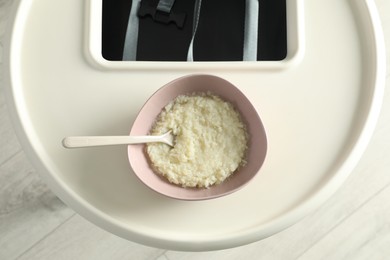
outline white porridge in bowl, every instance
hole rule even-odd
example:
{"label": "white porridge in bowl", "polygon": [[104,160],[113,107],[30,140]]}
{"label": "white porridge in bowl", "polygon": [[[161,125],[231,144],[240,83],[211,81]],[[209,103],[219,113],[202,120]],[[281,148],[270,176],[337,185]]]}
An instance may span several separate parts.
{"label": "white porridge in bowl", "polygon": [[171,131],[175,136],[174,148],[162,143],[148,143],[146,150],[154,170],[166,178],[172,183],[185,187],[191,187],[206,188],[216,184],[220,184],[246,163],[245,157],[249,138],[246,127],[239,113],[232,104],[211,93],[202,92],[189,95],[180,95],[167,105],[160,114],[152,127],[151,135],[159,135]]}

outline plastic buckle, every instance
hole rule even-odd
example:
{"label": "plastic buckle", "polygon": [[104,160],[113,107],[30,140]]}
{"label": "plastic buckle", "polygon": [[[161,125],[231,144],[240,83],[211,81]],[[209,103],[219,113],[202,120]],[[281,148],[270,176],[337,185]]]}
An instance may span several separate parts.
{"label": "plastic buckle", "polygon": [[145,0],[141,2],[138,12],[138,16],[141,17],[151,16],[154,21],[166,24],[175,23],[178,28],[183,28],[185,21],[186,17],[186,13],[174,13],[171,9],[175,0],[160,0],[157,6],[151,6],[149,2]]}

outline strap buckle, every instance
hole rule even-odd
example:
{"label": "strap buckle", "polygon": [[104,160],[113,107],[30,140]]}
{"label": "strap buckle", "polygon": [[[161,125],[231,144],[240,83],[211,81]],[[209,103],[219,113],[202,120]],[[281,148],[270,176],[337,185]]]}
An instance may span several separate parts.
{"label": "strap buckle", "polygon": [[138,12],[138,16],[141,17],[151,16],[154,21],[166,24],[175,23],[178,28],[182,29],[184,25],[186,17],[186,13],[176,13],[172,11],[173,3],[174,5],[175,0],[160,0],[157,6],[153,6],[147,1],[141,1],[141,3]]}

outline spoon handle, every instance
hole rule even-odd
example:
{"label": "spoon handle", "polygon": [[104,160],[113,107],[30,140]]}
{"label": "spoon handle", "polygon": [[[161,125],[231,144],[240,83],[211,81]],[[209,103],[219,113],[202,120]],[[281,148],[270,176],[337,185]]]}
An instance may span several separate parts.
{"label": "spoon handle", "polygon": [[63,139],[62,143],[65,148],[78,148],[82,147],[101,146],[111,145],[128,144],[136,144],[152,142],[167,142],[160,136],[75,136],[71,137],[67,137]]}

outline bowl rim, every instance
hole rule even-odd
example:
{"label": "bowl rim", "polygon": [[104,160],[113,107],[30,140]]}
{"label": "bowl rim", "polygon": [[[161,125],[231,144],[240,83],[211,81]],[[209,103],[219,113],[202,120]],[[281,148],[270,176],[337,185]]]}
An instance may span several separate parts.
{"label": "bowl rim", "polygon": [[[224,100],[232,103],[241,115],[244,122],[248,128],[247,130],[249,135],[248,146],[246,153],[249,162],[244,166],[238,169],[221,184],[213,185],[208,188],[184,188],[179,185],[171,183],[164,177],[155,172],[145,151],[145,144],[136,146],[132,145],[128,145],[128,160],[133,172],[142,183],[150,189],[159,194],[174,199],[188,201],[196,201],[214,199],[231,194],[245,187],[258,173],[263,165],[266,158],[268,147],[268,142],[266,132],[262,121],[257,110],[243,92],[236,86],[222,77],[209,74],[189,74],[170,81],[159,88],[149,97],[138,112],[130,131],[130,135],[146,134],[144,133],[134,133],[135,127],[143,117],[143,111],[149,107],[151,101],[155,99],[157,95],[166,89],[174,85],[184,81],[212,80],[217,81],[233,90],[238,95],[231,95],[235,98],[226,98],[210,89],[210,93],[220,97]],[[148,164],[148,172],[152,171],[154,175],[158,176],[160,182],[169,185],[177,191],[181,190],[182,192],[173,193],[169,192],[165,189],[157,188],[148,181],[138,169],[139,168],[138,161],[132,159],[135,153],[142,153]],[[228,187],[225,191],[216,193],[210,192],[219,189],[233,178],[237,179],[236,175],[243,171],[253,171],[248,178],[244,178],[239,184],[232,188]],[[251,112],[251,117],[258,121],[255,125],[259,128],[256,135],[253,135],[252,124],[247,120],[248,116],[240,109],[243,104],[238,104],[234,100],[238,96],[248,106],[247,110]],[[249,161],[250,152],[254,149],[251,141],[253,136],[260,140],[261,146],[259,158],[256,159],[257,163]],[[165,102],[163,106],[159,106],[159,110],[158,115],[165,106],[183,92],[170,97],[169,102]],[[204,91],[184,91],[184,94],[192,94]],[[149,124],[148,132],[152,126]],[[188,194],[197,194],[191,196]],[[255,169],[245,168],[251,167]],[[154,117],[152,122],[154,122]],[[144,162],[144,167],[146,167]]]}

